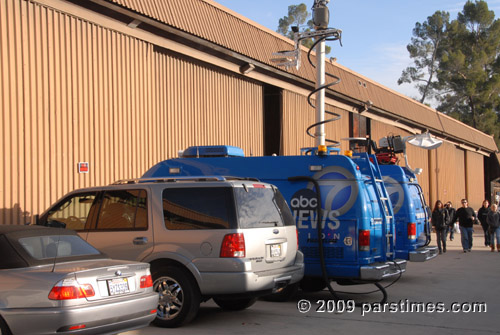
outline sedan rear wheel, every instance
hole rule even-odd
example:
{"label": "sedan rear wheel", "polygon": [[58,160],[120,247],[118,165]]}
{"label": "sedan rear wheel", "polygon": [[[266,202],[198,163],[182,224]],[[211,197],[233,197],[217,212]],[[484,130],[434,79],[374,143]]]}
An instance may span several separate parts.
{"label": "sedan rear wheel", "polygon": [[2,318],[1,316],[0,318],[0,335],[10,335],[12,334],[9,329],[8,327]]}
{"label": "sedan rear wheel", "polygon": [[154,282],[153,287],[155,291],[159,293],[159,299],[157,311],[157,316],[153,323],[158,326],[171,328],[176,327],[189,322],[195,317],[198,311],[201,300],[201,296],[195,280],[185,270],[178,267],[166,267],[153,273],[153,278]]}

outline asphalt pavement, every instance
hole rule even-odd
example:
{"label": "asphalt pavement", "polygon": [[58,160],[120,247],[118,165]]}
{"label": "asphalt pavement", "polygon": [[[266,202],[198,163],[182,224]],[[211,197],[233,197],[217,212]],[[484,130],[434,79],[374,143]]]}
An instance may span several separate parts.
{"label": "asphalt pavement", "polygon": [[[274,334],[384,334],[388,335],[431,334],[500,334],[500,252],[490,252],[490,247],[485,247],[481,226],[475,226],[473,250],[469,253],[463,253],[460,243],[460,234],[455,234],[455,241],[447,241],[447,251],[428,262],[408,264],[406,273],[394,284],[386,288],[388,296],[386,305],[378,303],[382,298],[381,292],[368,294],[337,293],[344,302],[333,301],[331,293],[326,290],[314,293],[299,293],[293,300],[283,303],[274,303],[261,300],[246,310],[235,312],[222,311],[211,300],[201,305],[198,316],[192,323],[176,329],[164,329],[153,326],[122,334],[126,335],[189,334]],[[336,291],[364,293],[375,289],[374,285],[352,286],[333,286]],[[383,281],[384,286],[390,285],[392,281]],[[435,233],[431,245],[435,245]],[[356,300],[356,307],[351,299]]]}

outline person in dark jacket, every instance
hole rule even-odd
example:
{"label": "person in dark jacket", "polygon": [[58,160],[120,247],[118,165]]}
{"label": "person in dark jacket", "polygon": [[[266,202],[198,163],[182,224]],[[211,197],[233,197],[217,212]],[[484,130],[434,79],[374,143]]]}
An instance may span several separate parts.
{"label": "person in dark jacket", "polygon": [[489,228],[487,220],[488,214],[490,211],[489,205],[489,201],[488,200],[484,200],[482,204],[482,207],[478,210],[478,214],[477,215],[483,229],[484,233],[484,239],[485,246],[489,246],[490,244],[490,237]]}
{"label": "person in dark jacket", "polygon": [[497,209],[498,209],[497,205],[496,204],[492,204],[490,212],[488,214],[487,218],[487,222],[489,226],[489,231],[491,238],[490,242],[491,248],[491,252],[495,252],[495,237],[496,239],[496,243],[497,251],[500,252],[500,214]]}
{"label": "person in dark jacket", "polygon": [[451,202],[452,201],[448,201],[445,205],[445,209],[448,211],[448,217],[449,219],[447,225],[447,230],[446,235],[448,235],[448,231],[450,236],[450,241],[453,241],[454,239],[454,233],[455,233],[454,229],[454,225],[456,221],[453,221],[454,216],[455,218],[456,211]]}
{"label": "person in dark jacket", "polygon": [[437,200],[433,210],[431,219],[432,225],[435,229],[437,242],[439,253],[446,252],[446,236],[447,224],[449,220],[448,217],[448,211],[444,208],[443,203],[439,200]]}
{"label": "person in dark jacket", "polygon": [[474,211],[471,207],[468,207],[468,202],[466,198],[461,200],[462,207],[458,209],[454,217],[453,221],[456,221],[458,218],[461,236],[461,241],[463,252],[470,252],[473,244],[473,224],[477,219],[476,215]]}

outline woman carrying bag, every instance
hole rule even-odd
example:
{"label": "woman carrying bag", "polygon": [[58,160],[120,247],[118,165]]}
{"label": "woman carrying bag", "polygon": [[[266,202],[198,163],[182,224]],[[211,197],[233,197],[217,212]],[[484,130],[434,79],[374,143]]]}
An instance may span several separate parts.
{"label": "woman carrying bag", "polygon": [[442,202],[439,199],[435,204],[432,214],[431,221],[432,219],[432,225],[435,229],[439,254],[442,254],[442,252],[446,252],[446,231],[448,220],[449,222],[448,215],[448,211],[444,207]]}
{"label": "woman carrying bag", "polygon": [[497,210],[498,206],[496,204],[492,204],[491,206],[491,210],[488,214],[487,218],[487,222],[489,227],[490,239],[491,252],[495,252],[495,240],[496,238],[496,243],[497,251],[500,252],[500,214]]}

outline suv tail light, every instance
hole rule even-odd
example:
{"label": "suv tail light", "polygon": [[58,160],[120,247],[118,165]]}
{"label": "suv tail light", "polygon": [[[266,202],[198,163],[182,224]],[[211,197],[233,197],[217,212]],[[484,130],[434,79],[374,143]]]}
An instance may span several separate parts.
{"label": "suv tail light", "polygon": [[408,238],[409,240],[413,240],[416,239],[416,223],[408,223],[408,228],[407,226],[408,234]]}
{"label": "suv tail light", "polygon": [[94,296],[95,292],[91,284],[80,284],[75,280],[61,280],[54,286],[49,294],[48,298],[51,300],[67,300],[85,298]]}
{"label": "suv tail light", "polygon": [[146,276],[142,276],[140,280],[140,288],[148,288],[153,286],[153,283],[151,275],[144,275]]}
{"label": "suv tail light", "polygon": [[297,250],[299,250],[299,233],[297,228],[296,229],[297,244]]}
{"label": "suv tail light", "polygon": [[370,230],[359,230],[359,251],[370,251]]}
{"label": "suv tail light", "polygon": [[244,237],[243,233],[236,233],[232,234],[227,234],[224,238],[222,244],[220,253],[220,257],[233,258],[241,258],[245,257],[245,244]]}

